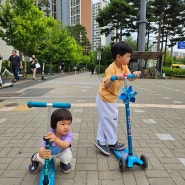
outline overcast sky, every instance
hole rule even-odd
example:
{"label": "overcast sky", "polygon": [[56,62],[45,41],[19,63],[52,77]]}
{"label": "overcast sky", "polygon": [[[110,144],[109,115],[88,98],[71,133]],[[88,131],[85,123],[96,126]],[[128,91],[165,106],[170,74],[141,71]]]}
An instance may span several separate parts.
{"label": "overcast sky", "polygon": [[92,0],[93,3],[96,2],[100,1],[98,0]]}

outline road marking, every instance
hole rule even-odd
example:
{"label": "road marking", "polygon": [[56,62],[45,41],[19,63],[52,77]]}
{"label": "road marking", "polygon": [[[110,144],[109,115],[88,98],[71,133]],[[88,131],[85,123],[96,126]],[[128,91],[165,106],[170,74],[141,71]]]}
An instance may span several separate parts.
{"label": "road marking", "polygon": [[6,121],[8,119],[0,119],[0,123],[2,123]]}
{"label": "road marking", "polygon": [[[142,108],[164,108],[181,109],[185,109],[185,105],[180,105],[164,104],[130,104],[130,107],[137,108],[137,107]],[[2,107],[1,106],[0,111],[4,112],[2,111],[10,111],[12,110],[17,111],[21,110],[20,111],[30,110],[30,108],[28,108],[26,104],[25,105],[21,105],[9,107]],[[79,107],[95,107],[97,106],[96,103],[71,103],[72,108]],[[122,103],[118,103],[118,107],[122,107],[125,105]],[[84,100],[78,100],[81,102]]]}
{"label": "road marking", "polygon": [[181,104],[183,102],[179,101],[173,101],[174,103]]}
{"label": "road marking", "polygon": [[12,110],[14,111],[23,111],[30,110],[30,108],[25,104],[23,105],[19,105]]}
{"label": "road marking", "polygon": [[143,122],[146,123],[156,124],[156,121],[152,119],[143,119]]}
{"label": "road marking", "polygon": [[164,99],[172,99],[169,97],[161,97]]}
{"label": "road marking", "polygon": [[184,166],[185,166],[185,158],[178,158]]}
{"label": "road marking", "polygon": [[169,134],[156,134],[157,137],[161,140],[176,140]]}
{"label": "road marking", "polygon": [[144,110],[140,109],[135,109],[134,112],[139,113],[146,112]]}

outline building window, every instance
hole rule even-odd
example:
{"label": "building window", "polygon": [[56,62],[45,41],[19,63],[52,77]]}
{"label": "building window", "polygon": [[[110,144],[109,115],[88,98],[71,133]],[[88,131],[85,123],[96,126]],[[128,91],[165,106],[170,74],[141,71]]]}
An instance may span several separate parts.
{"label": "building window", "polygon": [[56,4],[56,0],[52,0],[52,15],[54,18],[55,20],[57,17],[57,11]]}

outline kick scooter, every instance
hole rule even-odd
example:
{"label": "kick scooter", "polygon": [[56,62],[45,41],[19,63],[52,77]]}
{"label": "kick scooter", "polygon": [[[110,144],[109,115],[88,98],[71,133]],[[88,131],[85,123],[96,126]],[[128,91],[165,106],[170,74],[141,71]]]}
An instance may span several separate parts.
{"label": "kick scooter", "polygon": [[[124,105],[125,103],[126,119],[127,134],[128,144],[128,149],[125,148],[124,150],[120,151],[112,149],[112,150],[115,155],[119,160],[119,165],[121,173],[122,172],[124,171],[126,167],[129,168],[133,167],[135,165],[141,166],[144,170],[145,169],[148,167],[148,160],[146,156],[145,155],[141,155],[140,158],[136,155],[133,153],[132,144],[131,126],[130,117],[130,113],[129,102],[135,102],[135,95],[137,95],[137,92],[133,92],[132,90],[132,86],[130,86],[128,87],[127,83],[127,79],[130,78],[134,78],[136,77],[132,74],[128,74],[130,75],[124,75],[124,86],[125,86],[122,90],[122,92],[119,97],[119,99],[123,100]],[[110,79],[111,81],[118,80],[117,76],[112,76]]]}
{"label": "kick scooter", "polygon": [[48,62],[45,60],[43,60],[42,71],[41,80],[46,80],[47,78],[45,74],[45,64]]}
{"label": "kick scooter", "polygon": [[[56,173],[55,168],[55,164],[54,159],[50,159],[48,158],[44,160],[46,161],[45,162],[40,174],[39,183],[39,185],[55,185],[55,175]],[[49,125],[51,112],[51,108],[67,108],[67,109],[71,108],[71,104],[69,103],[55,102],[51,103],[43,102],[35,102],[29,101],[27,104],[27,106],[31,108],[32,107],[48,107],[48,119],[47,130],[49,130]],[[50,148],[50,144],[49,139],[45,139],[44,137],[44,139],[46,142],[46,147],[44,148],[48,149]]]}
{"label": "kick scooter", "polygon": [[7,72],[11,74],[12,75],[14,74],[10,73],[6,68],[5,71],[3,73],[1,72],[2,68],[2,57],[0,57],[0,87],[2,88],[9,87],[13,87],[13,84],[14,86],[13,80],[12,80],[8,82],[4,82],[3,77],[4,73]]}

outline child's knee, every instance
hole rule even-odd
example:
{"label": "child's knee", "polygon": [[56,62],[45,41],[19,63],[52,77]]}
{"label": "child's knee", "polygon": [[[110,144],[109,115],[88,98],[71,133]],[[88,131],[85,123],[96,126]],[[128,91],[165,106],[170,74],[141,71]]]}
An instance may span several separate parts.
{"label": "child's knee", "polygon": [[60,161],[65,164],[68,164],[72,159],[72,153],[70,148],[68,148],[66,149],[60,153],[58,157],[59,157]]}

